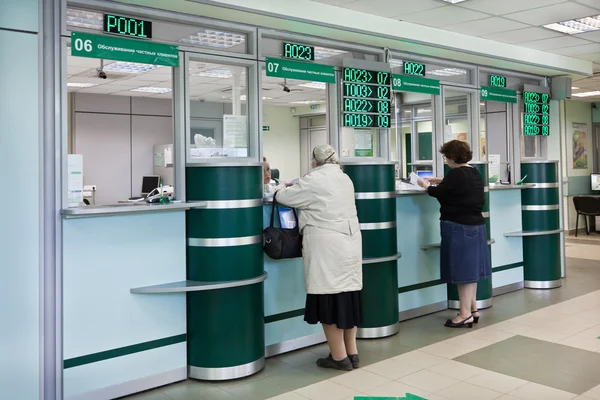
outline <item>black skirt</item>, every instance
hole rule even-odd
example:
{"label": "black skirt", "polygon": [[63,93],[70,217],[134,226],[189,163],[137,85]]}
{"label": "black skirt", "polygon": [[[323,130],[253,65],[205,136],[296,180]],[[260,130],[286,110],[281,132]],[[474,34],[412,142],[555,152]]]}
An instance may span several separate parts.
{"label": "black skirt", "polygon": [[363,323],[362,314],[361,291],[354,291],[352,292],[344,292],[336,294],[307,294],[304,320],[310,324],[315,324],[320,323],[330,325],[334,324],[340,329],[351,329],[358,326]]}

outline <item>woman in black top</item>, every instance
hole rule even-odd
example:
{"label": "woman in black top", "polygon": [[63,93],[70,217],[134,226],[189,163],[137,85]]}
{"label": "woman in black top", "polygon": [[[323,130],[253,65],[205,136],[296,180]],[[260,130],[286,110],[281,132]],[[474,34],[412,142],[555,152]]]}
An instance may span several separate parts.
{"label": "woman in black top", "polygon": [[478,171],[467,164],[472,158],[472,153],[468,144],[457,139],[443,145],[440,151],[451,169],[444,178],[432,178],[420,184],[427,189],[429,195],[438,199],[441,206],[441,249],[440,260],[442,281],[457,285],[460,304],[460,313],[456,318],[447,321],[445,325],[452,328],[471,327],[480,320],[476,304],[477,281],[491,277],[491,272],[486,229],[482,212],[484,201],[484,186],[482,178]]}

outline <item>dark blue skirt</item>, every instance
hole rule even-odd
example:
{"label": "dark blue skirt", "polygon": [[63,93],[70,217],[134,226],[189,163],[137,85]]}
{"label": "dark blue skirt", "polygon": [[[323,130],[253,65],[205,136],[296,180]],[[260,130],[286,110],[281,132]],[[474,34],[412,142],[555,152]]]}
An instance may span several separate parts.
{"label": "dark blue skirt", "polygon": [[486,228],[485,224],[479,225],[464,225],[446,221],[441,221],[441,253],[440,257],[441,273],[441,278],[445,283],[460,284],[474,283],[484,279],[490,278],[492,274],[488,246]]}

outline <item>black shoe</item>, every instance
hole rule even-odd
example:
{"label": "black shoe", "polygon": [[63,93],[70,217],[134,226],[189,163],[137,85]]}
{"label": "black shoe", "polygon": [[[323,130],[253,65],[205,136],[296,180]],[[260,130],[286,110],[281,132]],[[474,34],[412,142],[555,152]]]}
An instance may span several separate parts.
{"label": "black shoe", "polygon": [[351,371],[353,368],[352,363],[348,357],[342,360],[338,361],[335,360],[330,356],[326,358],[321,358],[317,360],[317,366],[321,368],[325,368],[334,369],[345,371]]}
{"label": "black shoe", "polygon": [[[473,317],[474,321],[472,321],[476,324],[478,324],[480,317],[481,316],[474,316],[473,314]],[[472,314],[479,313],[478,311],[473,311]]]}
{"label": "black shoe", "polygon": [[[358,354],[354,354],[356,355],[348,355],[348,357],[352,363],[353,369],[358,369],[360,365],[359,365],[360,363]],[[328,358],[332,358],[330,353],[328,357]]]}
{"label": "black shoe", "polygon": [[448,319],[445,324],[446,327],[455,328],[461,328],[465,327],[472,328],[473,326],[473,322],[474,318],[472,315],[467,318],[457,323],[453,322],[453,320],[452,319]]}

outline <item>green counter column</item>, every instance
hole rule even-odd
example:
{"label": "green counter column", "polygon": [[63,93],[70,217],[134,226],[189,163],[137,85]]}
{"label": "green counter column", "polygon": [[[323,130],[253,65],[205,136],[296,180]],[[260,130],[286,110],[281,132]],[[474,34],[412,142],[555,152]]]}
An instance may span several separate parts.
{"label": "green counter column", "polygon": [[[478,170],[482,178],[484,185],[484,194],[485,200],[482,213],[485,222],[488,241],[489,245],[490,261],[491,264],[491,235],[490,212],[489,189],[489,183],[488,162],[472,162],[468,163]],[[491,307],[493,304],[493,291],[492,278],[478,281],[477,294],[476,296],[478,309],[483,309]],[[460,309],[460,305],[457,286],[452,284],[448,284],[448,307],[451,309]],[[445,169],[447,174],[449,168],[446,164]]]}
{"label": "green counter column", "polygon": [[358,331],[357,336],[362,339],[387,337],[396,334],[399,330],[398,279],[398,265],[397,261],[400,256],[397,250],[395,171],[393,164],[352,164],[342,167],[354,183],[358,216],[362,235],[363,269],[363,280],[362,303],[364,320]]}
{"label": "green counter column", "polygon": [[186,191],[188,201],[207,201],[207,208],[188,210],[187,215],[187,280],[204,282],[226,282],[233,287],[207,291],[187,292],[187,305],[188,377],[203,380],[228,380],[245,377],[256,373],[263,369],[265,364],[264,315],[264,297],[263,282],[266,277],[264,270],[262,229],[262,165],[257,163],[243,166],[223,166],[217,165],[186,168]]}
{"label": "green counter column", "polygon": [[521,163],[521,172],[523,177],[527,176],[525,183],[535,184],[535,186],[522,191],[523,246],[524,268],[524,287],[531,289],[551,289],[562,286],[561,271],[560,236],[560,217],[558,171],[558,161],[533,161]]}

